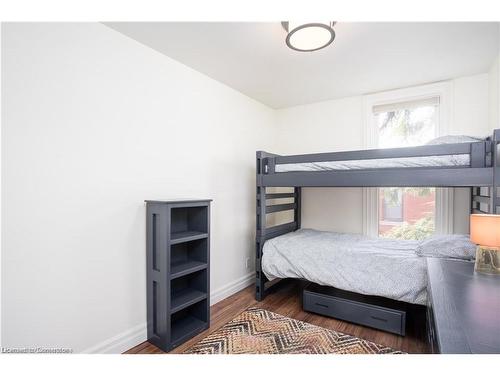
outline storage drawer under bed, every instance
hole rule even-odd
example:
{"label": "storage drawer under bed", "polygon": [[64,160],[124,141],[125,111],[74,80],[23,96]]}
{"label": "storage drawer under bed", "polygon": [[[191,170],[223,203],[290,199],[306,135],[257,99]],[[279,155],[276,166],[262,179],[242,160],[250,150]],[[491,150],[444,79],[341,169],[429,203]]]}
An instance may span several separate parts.
{"label": "storage drawer under bed", "polygon": [[[406,311],[397,310],[360,301],[355,299],[349,299],[341,293],[336,294],[334,289],[328,294],[324,294],[313,288],[305,288],[303,294],[303,310],[355,323],[389,332],[404,336],[405,335],[406,315]],[[369,301],[369,296],[364,298]]]}

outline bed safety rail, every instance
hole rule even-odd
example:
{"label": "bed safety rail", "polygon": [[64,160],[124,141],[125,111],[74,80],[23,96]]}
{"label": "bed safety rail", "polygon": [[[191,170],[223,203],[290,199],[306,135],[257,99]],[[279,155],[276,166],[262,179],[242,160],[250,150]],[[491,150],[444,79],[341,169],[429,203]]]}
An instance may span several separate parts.
{"label": "bed safety rail", "polygon": [[[482,142],[429,145],[403,148],[380,149],[322,153],[302,155],[282,156],[262,152],[262,168],[259,178],[262,186],[336,187],[393,187],[418,186],[433,187],[486,186],[491,184],[491,179],[493,163],[493,146],[494,142],[491,138]],[[339,162],[381,159],[411,158],[441,156],[448,155],[469,155],[469,165],[456,166],[409,167],[399,168],[379,168],[344,170],[299,171],[281,172],[275,171],[278,165],[302,163]]]}

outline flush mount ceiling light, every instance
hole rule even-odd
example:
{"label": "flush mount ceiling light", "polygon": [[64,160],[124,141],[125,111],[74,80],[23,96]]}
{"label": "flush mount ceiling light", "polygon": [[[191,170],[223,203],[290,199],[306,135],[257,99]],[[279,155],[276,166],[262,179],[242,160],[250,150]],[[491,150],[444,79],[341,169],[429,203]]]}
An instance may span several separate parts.
{"label": "flush mount ceiling light", "polygon": [[300,22],[294,22],[290,21],[288,22],[281,22],[283,27],[287,33],[286,42],[288,47],[296,51],[307,52],[315,51],[326,47],[332,43],[335,37],[335,33],[333,29],[335,22],[331,21],[327,22],[312,22],[308,23]]}

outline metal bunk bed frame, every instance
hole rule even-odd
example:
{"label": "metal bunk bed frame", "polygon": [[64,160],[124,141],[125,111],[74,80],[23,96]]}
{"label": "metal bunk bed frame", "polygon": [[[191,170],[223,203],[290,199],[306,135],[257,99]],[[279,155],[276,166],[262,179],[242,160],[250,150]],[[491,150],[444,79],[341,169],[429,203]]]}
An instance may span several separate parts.
{"label": "metal bunk bed frame", "polygon": [[[262,271],[262,250],[266,240],[297,230],[301,227],[301,187],[471,187],[471,213],[499,213],[500,199],[497,189],[500,185],[500,129],[496,129],[491,137],[481,142],[431,145],[403,148],[381,149],[283,156],[261,151],[257,152],[256,195],[256,300],[261,301],[271,285]],[[470,163],[466,166],[440,167],[392,168],[338,171],[276,172],[274,167],[279,164],[358,160],[454,155],[468,154]],[[276,226],[266,227],[266,214],[293,210],[293,221]],[[293,192],[281,193],[266,193],[267,187],[294,187]],[[293,199],[293,203],[268,205],[267,200],[286,199]]]}

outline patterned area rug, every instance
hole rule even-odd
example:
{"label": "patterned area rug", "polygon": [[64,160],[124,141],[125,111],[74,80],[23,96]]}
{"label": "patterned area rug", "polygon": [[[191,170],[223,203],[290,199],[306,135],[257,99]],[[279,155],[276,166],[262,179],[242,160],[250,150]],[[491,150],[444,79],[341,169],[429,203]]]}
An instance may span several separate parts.
{"label": "patterned area rug", "polygon": [[401,354],[402,352],[358,338],[323,328],[301,321],[293,319],[259,308],[249,308],[233,320],[211,334],[185,352],[187,354],[329,354]]}

